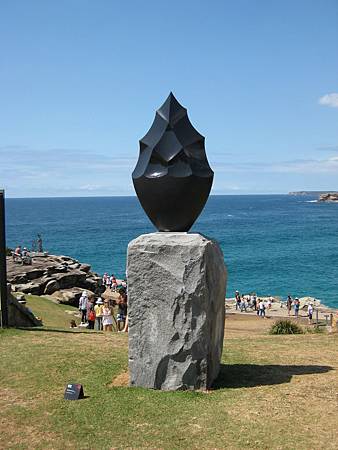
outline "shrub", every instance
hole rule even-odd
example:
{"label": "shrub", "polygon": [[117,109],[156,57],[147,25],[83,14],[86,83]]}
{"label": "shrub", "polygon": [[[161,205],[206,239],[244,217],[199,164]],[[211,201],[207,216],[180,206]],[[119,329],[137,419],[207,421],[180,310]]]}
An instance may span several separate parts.
{"label": "shrub", "polygon": [[6,247],[6,256],[11,256],[12,255],[12,251],[14,251],[10,248]]}
{"label": "shrub", "polygon": [[297,324],[289,320],[284,319],[276,321],[270,328],[269,334],[277,335],[294,334],[302,334],[303,332],[302,328]]}

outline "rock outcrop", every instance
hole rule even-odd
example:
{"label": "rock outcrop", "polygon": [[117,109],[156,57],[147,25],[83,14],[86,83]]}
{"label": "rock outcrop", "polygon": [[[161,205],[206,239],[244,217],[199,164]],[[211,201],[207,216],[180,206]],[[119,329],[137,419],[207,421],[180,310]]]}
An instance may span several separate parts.
{"label": "rock outcrop", "polygon": [[86,290],[90,293],[100,294],[102,292],[101,285],[101,277],[97,274],[90,271],[90,265],[86,264],[82,264],[78,261],[67,256],[62,256],[48,255],[41,253],[33,254],[31,265],[22,265],[15,262],[11,257],[7,257],[7,277],[8,281],[12,286],[13,291],[22,292],[26,294],[38,295],[42,295],[50,297],[55,301],[77,306],[82,291]]}
{"label": "rock outcrop", "polygon": [[42,326],[42,321],[35,317],[31,310],[27,308],[24,304],[20,303],[19,298],[14,297],[11,292],[11,286],[9,283],[8,287],[8,291],[7,295],[8,301],[8,321],[10,327],[31,327]]}
{"label": "rock outcrop", "polygon": [[226,271],[222,253],[218,244],[198,234],[176,233],[154,233],[143,235],[131,242],[128,247],[129,359],[130,385],[166,390],[195,389],[208,389],[218,374],[223,345],[225,306]]}
{"label": "rock outcrop", "polygon": [[338,202],[338,193],[324,193],[326,194],[321,194],[318,200],[320,202]]}

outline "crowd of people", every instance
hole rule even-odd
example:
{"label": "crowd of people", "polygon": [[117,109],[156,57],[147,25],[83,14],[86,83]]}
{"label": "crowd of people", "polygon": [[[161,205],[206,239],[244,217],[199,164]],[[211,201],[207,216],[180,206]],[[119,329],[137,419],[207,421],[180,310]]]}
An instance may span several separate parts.
{"label": "crowd of people", "polygon": [[[256,311],[259,317],[265,318],[266,314],[266,310],[271,309],[274,298],[270,297],[266,299],[261,299],[257,297],[255,293],[248,295],[241,295],[237,289],[235,292],[235,303],[236,310],[247,312],[248,310],[252,310]],[[292,298],[289,294],[286,301],[286,305],[288,312],[288,316],[292,316],[292,309],[294,312],[294,317],[297,318],[299,317],[300,301],[298,297]],[[307,306],[307,315],[309,323],[312,323],[313,313],[314,312],[313,303],[309,303]],[[283,306],[283,302],[281,302],[281,307]]]}
{"label": "crowd of people", "polygon": [[127,282],[124,278],[124,280],[117,280],[114,274],[113,273],[110,277],[107,272],[103,274],[102,280],[102,284],[105,289],[109,289],[115,292],[120,288],[127,289]]}
{"label": "crowd of people", "polygon": [[257,297],[255,293],[248,295],[240,295],[239,291],[236,291],[235,294],[236,310],[239,310],[241,312],[245,311],[246,312],[249,310],[253,310],[257,312],[257,315],[264,318],[266,309],[271,309],[273,299],[271,297],[266,300],[261,299]]}
{"label": "crowd of people", "polygon": [[[128,305],[126,288],[119,288],[117,299],[103,299],[99,296],[96,301],[94,297],[88,295],[87,291],[83,291],[79,301],[79,311],[81,314],[81,322],[79,326],[92,330],[102,331],[113,331],[113,329],[118,332],[128,332]],[[73,328],[77,327],[75,320],[72,320],[70,327]]]}

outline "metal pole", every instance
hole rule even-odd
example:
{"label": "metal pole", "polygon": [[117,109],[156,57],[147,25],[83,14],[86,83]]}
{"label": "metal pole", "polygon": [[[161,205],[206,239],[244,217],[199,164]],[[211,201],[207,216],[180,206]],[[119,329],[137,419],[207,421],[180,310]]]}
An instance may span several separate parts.
{"label": "metal pole", "polygon": [[2,327],[8,327],[9,323],[8,316],[8,309],[7,286],[7,281],[6,258],[6,249],[5,226],[5,206],[4,199],[5,195],[3,190],[0,190],[0,285],[1,307],[1,323]]}

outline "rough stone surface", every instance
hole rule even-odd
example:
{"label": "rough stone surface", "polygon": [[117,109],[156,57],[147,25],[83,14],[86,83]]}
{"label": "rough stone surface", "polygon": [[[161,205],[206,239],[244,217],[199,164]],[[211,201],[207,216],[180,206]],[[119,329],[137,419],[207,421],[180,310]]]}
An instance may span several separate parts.
{"label": "rough stone surface", "polygon": [[[95,273],[90,271],[90,265],[80,263],[75,259],[65,256],[50,255],[45,253],[32,253],[32,265],[22,265],[14,262],[11,257],[7,257],[7,280],[12,286],[12,290],[17,292],[28,293],[35,295],[50,295],[60,291],[57,301],[78,306],[79,293],[85,289],[96,294],[102,294],[102,282],[100,277]],[[73,294],[68,290],[74,290]]]}
{"label": "rough stone surface", "polygon": [[[79,297],[80,299],[82,292],[83,294],[83,288],[73,287],[74,288],[66,289],[61,289],[56,291],[52,294],[50,295],[46,294],[43,296],[51,300],[56,303],[60,303],[78,307],[79,303]],[[87,290],[88,297],[89,296],[93,296],[94,292]]]}
{"label": "rough stone surface", "polygon": [[208,389],[218,375],[222,351],[224,334],[226,271],[222,253],[217,243],[198,234],[176,233],[153,233],[141,236],[131,242],[128,247],[129,357],[130,385],[166,390],[193,389]]}
{"label": "rough stone surface", "polygon": [[19,302],[18,298],[14,297],[14,296],[11,292],[11,286],[9,283],[7,287],[8,289],[8,318],[10,327],[33,327],[42,325],[42,321],[36,318],[32,312],[24,305]]}
{"label": "rough stone surface", "polygon": [[52,294],[56,291],[60,289],[60,286],[57,280],[53,279],[47,283],[45,288],[44,291],[45,294]]}

